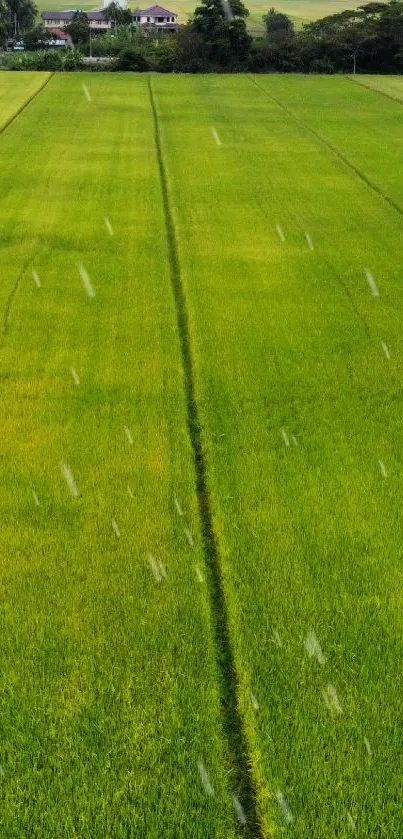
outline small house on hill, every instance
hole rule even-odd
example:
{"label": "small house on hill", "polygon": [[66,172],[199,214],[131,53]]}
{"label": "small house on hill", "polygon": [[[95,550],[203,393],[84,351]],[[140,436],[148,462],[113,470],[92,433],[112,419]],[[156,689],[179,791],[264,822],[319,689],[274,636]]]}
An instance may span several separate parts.
{"label": "small house on hill", "polygon": [[133,23],[147,28],[149,27],[161,29],[174,30],[179,27],[177,20],[178,15],[158,5],[154,5],[143,10],[135,10],[133,13]]}

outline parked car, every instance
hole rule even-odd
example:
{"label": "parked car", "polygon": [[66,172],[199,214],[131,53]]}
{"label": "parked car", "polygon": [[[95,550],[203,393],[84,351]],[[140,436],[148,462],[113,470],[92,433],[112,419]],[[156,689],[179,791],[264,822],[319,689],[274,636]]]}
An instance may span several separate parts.
{"label": "parked car", "polygon": [[13,47],[13,51],[24,51],[24,43],[22,42],[16,42]]}

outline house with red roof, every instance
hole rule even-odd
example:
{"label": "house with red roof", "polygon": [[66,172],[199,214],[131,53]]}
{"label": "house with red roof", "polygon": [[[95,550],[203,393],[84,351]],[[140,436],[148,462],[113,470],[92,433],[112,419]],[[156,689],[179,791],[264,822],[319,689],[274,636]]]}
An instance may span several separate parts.
{"label": "house with red roof", "polygon": [[71,46],[72,42],[70,36],[65,32],[58,28],[54,28],[48,27],[48,31],[52,36],[51,40],[48,41],[48,46],[53,47],[66,47]]}

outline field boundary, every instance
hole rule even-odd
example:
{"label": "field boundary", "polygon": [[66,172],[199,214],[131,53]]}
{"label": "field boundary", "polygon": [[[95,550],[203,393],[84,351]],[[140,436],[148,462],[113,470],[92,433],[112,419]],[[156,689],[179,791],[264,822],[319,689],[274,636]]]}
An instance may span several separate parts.
{"label": "field boundary", "polygon": [[311,134],[329,150],[353,172],[371,189],[403,218],[403,209],[376,184],[369,179],[366,175],[347,158],[329,141],[307,123],[302,120],[294,114],[292,110],[261,86],[256,81],[252,76],[248,75],[247,78],[254,85],[298,124],[302,129]]}
{"label": "field boundary", "polygon": [[248,821],[244,828],[239,827],[239,834],[252,839],[265,839],[257,810],[257,797],[251,771],[251,764],[243,722],[238,703],[238,682],[230,636],[228,618],[217,543],[213,523],[201,426],[195,388],[195,381],[186,296],[182,281],[176,234],[169,196],[168,182],[162,149],[160,126],[151,78],[149,75],[148,82],[150,102],[153,117],[155,146],[159,171],[169,259],[170,274],[176,313],[182,360],[188,429],[193,453],[196,483],[196,491],[204,555],[208,574],[209,592],[217,669],[219,674],[219,686],[225,744],[231,772],[230,791],[238,795]]}
{"label": "field boundary", "polygon": [[50,72],[44,82],[40,86],[6,121],[0,128],[0,137],[6,130],[18,117],[36,97],[47,85],[53,76],[55,72]]}

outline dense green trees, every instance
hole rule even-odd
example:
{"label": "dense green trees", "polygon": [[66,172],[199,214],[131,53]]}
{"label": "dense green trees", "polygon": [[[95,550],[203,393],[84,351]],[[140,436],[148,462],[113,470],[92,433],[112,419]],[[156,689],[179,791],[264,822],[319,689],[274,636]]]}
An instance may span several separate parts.
{"label": "dense green trees", "polygon": [[53,37],[51,32],[41,25],[25,30],[23,36],[25,49],[28,51],[36,51],[44,48]]}
{"label": "dense green trees", "polygon": [[215,64],[228,67],[243,64],[249,58],[252,40],[246,28],[246,18],[250,13],[241,0],[202,0],[201,4],[196,8],[189,28],[202,37],[205,46],[208,58]]}
{"label": "dense green trees", "polygon": [[389,3],[371,2],[355,9],[328,16],[304,26],[302,31],[293,34],[291,28],[286,32],[284,28],[280,38],[280,20],[283,16],[271,9],[265,17],[267,32],[265,43],[255,44],[254,55],[255,69],[269,69],[283,71],[316,72],[350,72],[401,73],[403,69],[403,0],[393,0]]}
{"label": "dense green trees", "polygon": [[24,30],[32,28],[34,25],[37,13],[37,9],[33,0],[0,0],[0,39],[15,37],[16,39],[20,37]]}
{"label": "dense green trees", "polygon": [[290,18],[285,14],[277,11],[272,7],[269,11],[263,18],[266,28],[268,36],[276,36],[285,37],[294,34],[294,27]]}
{"label": "dense green trees", "polygon": [[115,28],[119,26],[130,26],[132,22],[132,12],[128,9],[123,9],[115,2],[111,2],[104,10],[105,17],[113,23]]}
{"label": "dense green trees", "polygon": [[[193,18],[189,25],[189,31],[198,34],[201,39],[204,51],[211,68],[236,69],[241,68],[259,71],[330,72],[354,72],[401,73],[403,69],[403,0],[392,0],[388,3],[370,2],[355,9],[328,16],[303,27],[302,31],[295,33],[292,21],[284,14],[271,7],[263,18],[266,29],[266,37],[252,40],[246,30],[246,20],[247,11],[240,0],[211,0],[205,0],[196,8]],[[200,59],[200,43],[197,54]]]}
{"label": "dense green trees", "polygon": [[[202,0],[188,24],[179,28],[178,32],[144,32],[128,24],[128,12],[118,8],[113,1],[106,12],[115,25],[111,34],[92,38],[92,55],[109,56],[116,59],[114,66],[119,69],[146,70],[150,69],[162,72],[212,72],[216,71],[297,72],[352,72],[403,73],[403,0],[392,0],[388,3],[370,2],[355,9],[328,16],[304,26],[301,31],[295,32],[292,22],[287,16],[272,7],[263,18],[267,32],[259,38],[251,38],[245,23],[249,12],[241,0]],[[39,30],[32,30],[36,10],[32,0],[0,0],[0,37],[20,37],[22,30],[30,29],[30,43],[38,36]],[[76,47],[88,54],[89,26],[85,13],[77,13],[68,30]]]}
{"label": "dense green trees", "polygon": [[6,16],[7,12],[6,7],[4,0],[0,0],[0,44],[4,39],[6,35]]}
{"label": "dense green trees", "polygon": [[87,15],[83,12],[77,11],[68,27],[66,27],[66,31],[69,35],[75,47],[84,53],[88,52],[90,37],[90,24]]}
{"label": "dense green trees", "polygon": [[329,16],[306,26],[300,39],[300,53],[303,59],[307,47],[319,59],[327,58],[332,64],[334,70],[351,72],[355,66],[362,72],[402,72],[403,26],[403,3],[393,0],[388,4],[373,2],[361,6],[356,10],[342,12],[338,15]]}

